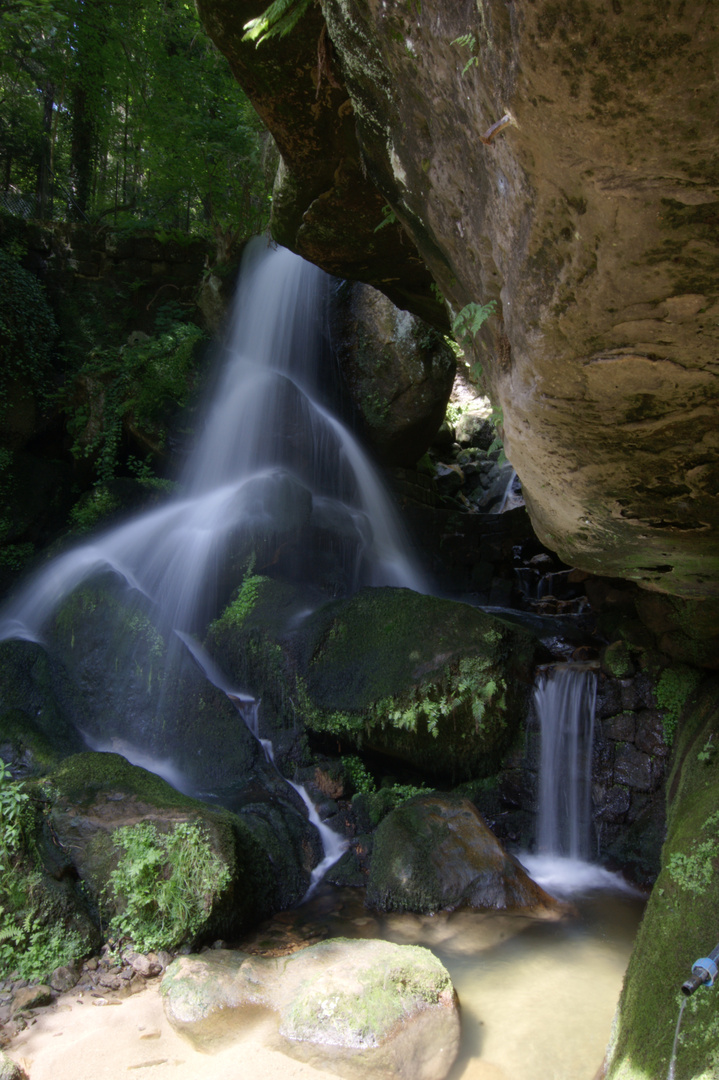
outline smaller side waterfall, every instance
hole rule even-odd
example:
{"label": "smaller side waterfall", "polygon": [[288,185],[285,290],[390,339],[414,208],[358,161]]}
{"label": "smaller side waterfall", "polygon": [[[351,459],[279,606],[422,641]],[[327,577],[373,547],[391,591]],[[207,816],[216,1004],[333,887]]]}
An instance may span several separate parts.
{"label": "smaller side waterfall", "polygon": [[221,670],[200,644],[183,632],[177,631],[177,635],[186,647],[208,680],[225,694],[232,701],[245,724],[262,747],[267,762],[274,767],[278,774],[299,796],[307,809],[309,821],[318,830],[323,850],[323,858],[312,871],[309,886],[301,902],[302,904],[312,896],[328,870],[341,858],[348,846],[347,841],[322,821],[317,809],[303,785],[282,776],[275,761],[273,744],[270,740],[261,737],[259,731],[259,712],[260,702],[246,693],[231,686]]}
{"label": "smaller side waterfall", "polygon": [[591,772],[596,694],[596,673],[589,668],[569,664],[554,666],[541,673],[534,690],[535,706],[540,727],[541,745],[538,816],[537,849],[539,853],[586,860],[590,854]]}

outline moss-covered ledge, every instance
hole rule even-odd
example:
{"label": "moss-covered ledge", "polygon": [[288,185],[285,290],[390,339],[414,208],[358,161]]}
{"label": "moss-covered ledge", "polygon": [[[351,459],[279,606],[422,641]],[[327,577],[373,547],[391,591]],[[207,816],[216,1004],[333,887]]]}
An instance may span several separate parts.
{"label": "moss-covered ledge", "polygon": [[[676,738],[674,763],[668,786],[668,814],[667,835],[662,854],[662,868],[648,904],[628,968],[603,1075],[608,1080],[663,1080],[667,1076],[676,1024],[682,997],[680,989],[696,960],[706,955],[719,941],[719,679],[707,680],[687,702]],[[675,1069],[676,1080],[713,1080],[719,1073],[719,1020],[717,990],[702,988],[689,1000],[683,1019]]]}

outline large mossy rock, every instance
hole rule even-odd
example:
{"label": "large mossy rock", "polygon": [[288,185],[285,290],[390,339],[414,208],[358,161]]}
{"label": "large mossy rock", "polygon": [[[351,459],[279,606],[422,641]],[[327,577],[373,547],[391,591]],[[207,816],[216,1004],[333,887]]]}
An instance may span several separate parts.
{"label": "large mossy rock", "polygon": [[111,572],[74,591],[57,610],[48,633],[48,648],[52,655],[50,688],[59,709],[83,735],[85,744],[98,751],[115,751],[167,777],[175,785],[190,793],[232,793],[258,774],[269,775],[262,751],[226,694],[208,682],[180,640],[157,625],[152,607],[137,591],[130,590]]}
{"label": "large mossy rock", "polygon": [[[299,901],[307,887],[311,866],[304,867],[301,837],[289,844],[287,835],[276,836],[264,820],[250,812],[238,815],[222,809],[214,809],[173,789],[162,778],[130,764],[118,754],[87,752],[67,759],[44,782],[50,804],[49,821],[54,835],[89,894],[111,914],[118,912],[107,885],[122,853],[115,830],[149,821],[160,833],[173,831],[180,823],[197,823],[230,877],[227,885],[213,901],[200,928],[192,935],[193,940],[232,936],[274,911]],[[288,799],[284,815],[296,814],[298,827],[304,820],[300,812],[292,809]],[[266,844],[269,833],[273,834],[271,845]]]}
{"label": "large mossy rock", "polygon": [[378,940],[331,939],[281,959],[266,959],[222,950],[202,955],[178,958],[168,969],[161,986],[166,1013],[172,1025],[200,1048],[208,1051],[219,1044],[238,1040],[243,1012],[260,1007],[279,1014],[280,1050],[347,1076],[396,1077],[405,1080],[442,1080],[452,1066],[459,1044],[459,1019],[456,996],[447,970],[429,950],[415,946],[401,946]]}
{"label": "large mossy rock", "polygon": [[[0,643],[0,758],[10,765],[14,776],[37,775],[47,771],[63,758],[84,748],[84,741],[72,721],[73,709],[69,707],[73,694],[71,682],[61,663],[52,659],[40,643],[21,640],[7,640]],[[65,700],[65,708],[60,703],[60,698]]]}
{"label": "large mossy rock", "polygon": [[418,594],[406,589],[366,588],[349,599],[329,603],[308,614],[305,595],[280,582],[256,576],[245,583],[236,600],[210,630],[206,645],[224,668],[263,700],[263,722],[278,731],[293,725],[297,715],[311,732],[333,735],[342,745],[367,748],[401,758],[433,775],[457,779],[492,773],[525,717],[534,644],[528,635],[468,605]]}
{"label": "large mossy rock", "polygon": [[469,800],[450,796],[430,795],[414,797],[390,813],[381,823],[374,838],[367,893],[367,905],[383,911],[405,911],[428,913],[460,907],[500,910],[519,910],[539,914],[558,914],[561,906],[529,877],[517,860],[505,850]]}
{"label": "large mossy rock", "polygon": [[[628,967],[604,1074],[608,1080],[643,1080],[667,1076],[681,997],[679,988],[690,975],[694,961],[708,955],[719,939],[719,800],[719,682],[715,679],[705,683],[685,707],[676,741],[673,770],[669,780],[667,834],[662,853],[662,869],[651,894]],[[718,1075],[716,989],[701,988],[696,992],[684,1014],[674,1073],[676,1080],[710,1079]]]}
{"label": "large mossy rock", "polygon": [[440,334],[407,311],[400,311],[382,293],[368,286],[348,283],[339,297],[333,322],[336,352],[341,370],[354,402],[364,422],[369,444],[383,466],[413,467],[427,449],[443,421],[456,370],[455,356]]}

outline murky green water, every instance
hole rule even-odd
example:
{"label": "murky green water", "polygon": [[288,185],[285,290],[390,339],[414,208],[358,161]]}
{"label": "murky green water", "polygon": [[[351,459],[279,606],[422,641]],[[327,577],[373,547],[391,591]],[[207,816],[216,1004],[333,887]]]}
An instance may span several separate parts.
{"label": "murky green water", "polygon": [[423,945],[435,952],[451,973],[462,1007],[462,1046],[448,1080],[592,1080],[602,1061],[622,981],[643,907],[639,899],[606,891],[573,898],[577,914],[558,922],[544,922],[513,915],[460,912],[430,916],[398,915],[380,916],[364,909],[362,892],[326,890],[296,912],[295,930],[310,936],[382,937],[398,943]]}

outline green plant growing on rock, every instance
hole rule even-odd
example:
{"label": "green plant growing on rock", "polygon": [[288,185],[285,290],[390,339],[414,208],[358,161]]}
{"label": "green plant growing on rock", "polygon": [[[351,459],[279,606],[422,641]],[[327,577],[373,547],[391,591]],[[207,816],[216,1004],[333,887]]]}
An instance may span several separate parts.
{"label": "green plant growing on rock", "polygon": [[13,393],[25,398],[35,396],[41,405],[45,403],[50,383],[52,351],[57,334],[57,327],[42,287],[34,276],[25,270],[4,251],[0,251],[0,419],[4,418],[9,404],[9,395]]}
{"label": "green plant growing on rock", "polygon": [[470,56],[463,68],[461,74],[464,75],[470,67],[478,65],[479,59],[477,54],[478,44],[476,36],[471,32],[458,37],[451,42],[451,45],[457,45],[463,48],[469,48]]}
{"label": "green plant growing on rock", "polygon": [[698,685],[701,678],[700,672],[685,665],[678,665],[673,667],[666,668],[662,673],[655,688],[655,695],[657,703],[662,713],[662,721],[667,747],[672,745],[682,710],[689,696]]}
{"label": "green plant growing on rock", "polygon": [[42,878],[35,866],[38,858],[35,837],[36,810],[22,782],[13,781],[8,767],[0,759],[0,973],[16,972],[21,979],[33,980],[45,978],[56,968],[82,955],[83,943],[78,934],[67,929],[61,922],[53,919],[42,890]]}
{"label": "green plant growing on rock", "polygon": [[388,226],[396,224],[398,219],[396,215],[389,204],[385,204],[382,209],[383,220],[375,227],[374,232],[376,233]]}
{"label": "green plant growing on rock", "polygon": [[488,319],[496,313],[497,306],[496,301],[492,300],[483,305],[476,302],[470,302],[462,308],[452,321],[452,332],[461,344],[470,344],[474,338]]}
{"label": "green plant growing on rock", "polygon": [[243,27],[245,31],[242,41],[253,41],[257,46],[274,37],[283,37],[291,32],[315,0],[274,0],[261,15],[248,21]]}
{"label": "green plant growing on rock", "polygon": [[345,777],[354,793],[359,794],[370,794],[376,790],[376,783],[360,758],[354,755],[348,755],[341,757],[342,765]]}
{"label": "green plant growing on rock", "polygon": [[211,850],[206,833],[198,823],[179,823],[170,833],[162,833],[150,822],[144,821],[134,826],[126,826],[112,833],[113,843],[124,852],[110,878],[109,890],[119,908],[110,923],[112,933],[129,938],[141,952],[175,947],[186,940],[192,940],[208,917],[214,901],[230,883],[228,866]]}

